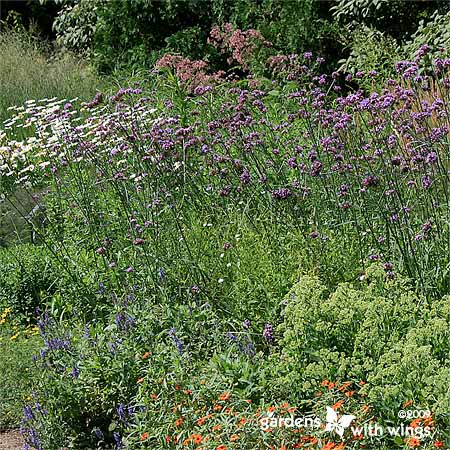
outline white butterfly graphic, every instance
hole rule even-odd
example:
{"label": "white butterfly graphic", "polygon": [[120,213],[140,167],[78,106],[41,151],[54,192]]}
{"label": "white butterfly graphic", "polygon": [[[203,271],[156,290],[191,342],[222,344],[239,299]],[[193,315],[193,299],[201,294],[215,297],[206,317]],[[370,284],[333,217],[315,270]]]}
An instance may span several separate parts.
{"label": "white butterfly graphic", "polygon": [[327,406],[326,425],[325,431],[335,431],[342,439],[345,429],[349,427],[351,423],[356,417],[352,415],[345,415],[341,416],[338,421],[338,416],[335,410]]}

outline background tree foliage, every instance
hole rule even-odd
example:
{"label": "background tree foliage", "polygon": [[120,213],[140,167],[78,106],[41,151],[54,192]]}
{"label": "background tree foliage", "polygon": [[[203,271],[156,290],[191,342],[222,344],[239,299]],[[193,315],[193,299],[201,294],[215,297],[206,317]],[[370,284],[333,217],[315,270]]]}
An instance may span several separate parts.
{"label": "background tree foliage", "polygon": [[116,69],[149,67],[165,52],[179,53],[186,57],[208,61],[214,68],[225,68],[226,64],[213,47],[206,42],[212,25],[230,23],[243,30],[257,29],[271,42],[276,52],[287,54],[313,51],[325,57],[330,67],[334,67],[339,63],[351,71],[355,68],[385,72],[395,58],[410,55],[424,42],[442,46],[447,44],[450,35],[449,3],[436,0],[425,0],[409,2],[398,0],[337,0],[328,2],[279,0],[168,0],[164,1],[148,0],[30,0],[26,2],[3,1],[0,13],[3,25],[20,22],[26,27],[33,23],[43,35],[52,39],[61,47],[90,57],[100,72],[111,73]]}

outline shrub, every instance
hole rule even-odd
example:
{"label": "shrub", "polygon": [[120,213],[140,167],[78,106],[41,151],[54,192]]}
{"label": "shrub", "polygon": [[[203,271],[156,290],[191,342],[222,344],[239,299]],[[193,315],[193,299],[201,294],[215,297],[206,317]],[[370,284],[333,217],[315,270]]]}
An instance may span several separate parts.
{"label": "shrub", "polygon": [[423,297],[415,293],[401,276],[390,281],[381,267],[375,265],[368,269],[359,287],[346,284],[339,285],[335,291],[329,292],[317,277],[304,277],[294,286],[286,297],[283,323],[278,327],[280,354],[273,357],[283,376],[278,379],[284,388],[284,397],[291,402],[299,402],[304,398],[312,398],[323,380],[335,380],[339,382],[350,380],[367,382],[362,391],[367,397],[366,401],[387,421],[396,419],[396,411],[412,398],[415,405],[432,411],[446,423],[445,411],[450,400],[444,381],[448,375],[449,361],[447,351],[449,343],[449,314],[450,300],[448,296],[434,303],[430,303]]}
{"label": "shrub", "polygon": [[339,0],[332,8],[333,18],[342,24],[350,23],[356,21],[364,25],[375,28],[379,31],[388,34],[400,42],[406,38],[416,30],[420,22],[423,17],[429,17],[437,10],[446,10],[446,6],[439,1],[419,2],[412,2],[408,3],[397,0],[392,1],[388,0]]}
{"label": "shrub", "polygon": [[450,16],[449,12],[440,14],[437,9],[429,18],[421,20],[417,29],[405,45],[403,46],[402,51],[407,57],[412,59],[423,45],[428,45],[432,47],[434,53],[430,56],[439,57],[443,57],[448,52],[445,50],[450,48],[450,32],[448,28],[448,23]]}
{"label": "shrub", "polygon": [[[180,29],[190,28],[204,21],[208,23],[208,11],[206,7],[199,12],[196,2],[190,1],[177,3],[159,2],[154,2],[146,0],[138,1],[122,1],[104,2],[98,5],[93,42],[94,53],[99,69],[107,72],[116,67],[126,66],[137,67],[148,66],[153,51],[166,47],[166,39],[175,33],[179,33]],[[191,48],[194,34],[189,39]]]}
{"label": "shrub", "polygon": [[[394,38],[376,29],[365,26],[360,26],[353,24],[353,26],[349,26],[347,32],[343,33],[344,46],[349,50],[349,56],[339,62],[339,70],[352,73],[354,75],[360,71],[367,72],[376,71],[381,80],[386,80],[395,76],[395,70],[394,63],[399,58],[399,53],[398,45]],[[363,83],[359,83],[363,86],[370,89],[376,86],[376,81],[370,79],[368,87]]]}
{"label": "shrub", "polygon": [[90,0],[81,0],[77,2],[70,2],[63,5],[53,23],[53,28],[56,33],[56,42],[58,46],[67,50],[77,53],[86,57],[92,56],[92,44],[96,27],[97,17],[99,6],[98,2]]}
{"label": "shrub", "polygon": [[[220,25],[229,22],[238,28],[243,29],[253,28],[261,32],[268,41],[281,53],[285,54],[302,53],[306,51],[311,51],[325,57],[332,64],[336,55],[335,38],[336,28],[331,21],[331,12],[328,4],[309,0],[300,2],[268,0],[263,2],[254,2],[246,0],[232,1],[212,1],[215,22]],[[259,64],[264,64],[264,60],[260,60]]]}

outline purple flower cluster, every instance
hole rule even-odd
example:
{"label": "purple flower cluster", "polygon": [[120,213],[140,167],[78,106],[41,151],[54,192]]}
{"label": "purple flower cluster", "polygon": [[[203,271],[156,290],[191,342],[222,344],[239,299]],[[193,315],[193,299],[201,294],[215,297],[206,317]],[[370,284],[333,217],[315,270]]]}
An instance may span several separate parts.
{"label": "purple flower cluster", "polygon": [[183,352],[184,348],[183,343],[179,337],[176,335],[177,331],[175,328],[171,328],[168,333],[169,335],[172,339],[175,345],[180,356],[184,353]]}
{"label": "purple flower cluster", "polygon": [[274,335],[273,332],[273,326],[269,323],[267,323],[264,328],[263,333],[263,337],[269,345],[273,345],[275,341]]}

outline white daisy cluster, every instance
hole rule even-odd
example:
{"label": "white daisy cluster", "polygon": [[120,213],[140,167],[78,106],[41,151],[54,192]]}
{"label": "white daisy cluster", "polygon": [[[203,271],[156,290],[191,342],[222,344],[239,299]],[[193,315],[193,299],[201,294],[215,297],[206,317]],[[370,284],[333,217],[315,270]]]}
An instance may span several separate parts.
{"label": "white daisy cluster", "polygon": [[[24,105],[8,108],[14,115],[0,126],[0,177],[12,177],[15,184],[30,186],[55,173],[62,167],[66,166],[71,162],[82,162],[91,151],[97,155],[114,152],[114,148],[119,148],[128,135],[135,133],[137,129],[147,128],[153,121],[155,109],[148,108],[147,99],[141,98],[131,104],[110,102],[93,106],[88,103],[82,103],[76,98],[70,100],[49,98],[39,100],[28,100]],[[133,150],[127,146],[123,160],[115,158],[115,164],[120,165],[126,163],[126,154]],[[113,135],[113,139],[107,138]]]}

